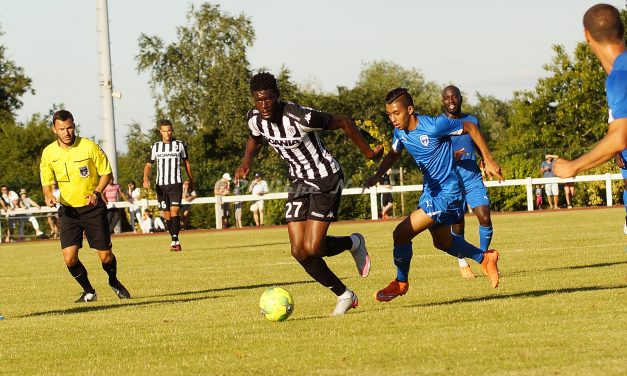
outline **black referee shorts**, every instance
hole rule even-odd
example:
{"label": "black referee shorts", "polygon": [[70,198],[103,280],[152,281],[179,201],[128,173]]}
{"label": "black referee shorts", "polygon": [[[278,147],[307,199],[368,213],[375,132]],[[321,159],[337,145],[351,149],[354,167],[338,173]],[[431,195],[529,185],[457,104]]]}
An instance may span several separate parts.
{"label": "black referee shorts", "polygon": [[107,208],[100,197],[97,204],[93,206],[87,206],[75,208],[70,206],[61,206],[59,209],[59,214],[61,229],[60,239],[62,249],[75,245],[80,249],[83,244],[83,234],[84,232],[90,247],[97,250],[110,250],[112,247],[109,229],[109,223],[107,219]]}
{"label": "black referee shorts", "polygon": [[182,183],[177,184],[161,185],[156,185],[156,190],[159,209],[165,211],[169,211],[171,206],[180,206],[182,199]]}
{"label": "black referee shorts", "polygon": [[344,184],[343,175],[341,171],[340,172],[318,181],[297,181],[292,183],[288,195],[285,212],[286,222],[293,222],[309,220],[313,220],[327,222],[334,222],[338,220],[338,215],[342,192]]}

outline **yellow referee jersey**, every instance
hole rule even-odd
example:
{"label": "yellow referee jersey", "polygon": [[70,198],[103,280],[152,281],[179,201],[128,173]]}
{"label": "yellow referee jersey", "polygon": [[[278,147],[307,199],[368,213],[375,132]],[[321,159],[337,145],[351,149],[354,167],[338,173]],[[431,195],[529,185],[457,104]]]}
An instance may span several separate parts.
{"label": "yellow referee jersey", "polygon": [[43,150],[40,166],[40,176],[42,186],[52,185],[56,179],[60,192],[60,201],[64,206],[81,207],[86,206],[88,195],[94,191],[98,184],[101,176],[106,175],[112,172],[107,156],[97,144],[90,140],[77,136],[73,145],[67,148],[60,147],[57,140],[50,144]]}

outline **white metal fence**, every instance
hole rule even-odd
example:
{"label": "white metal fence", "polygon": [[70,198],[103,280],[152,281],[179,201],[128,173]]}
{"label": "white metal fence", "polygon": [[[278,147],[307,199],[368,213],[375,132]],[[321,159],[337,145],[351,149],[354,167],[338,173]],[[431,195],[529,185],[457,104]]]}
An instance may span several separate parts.
{"label": "white metal fence", "polygon": [[[601,175],[585,175],[567,179],[553,178],[530,178],[506,180],[502,182],[494,181],[484,181],[485,185],[489,188],[495,188],[509,186],[522,186],[526,187],[527,205],[527,211],[534,211],[534,196],[533,185],[552,183],[585,182],[604,181],[605,185],[607,206],[613,206],[612,193],[612,180],[623,180],[621,174],[606,174]],[[374,187],[365,191],[361,188],[347,188],[343,190],[343,195],[359,195],[364,194],[370,196],[371,219],[378,220],[378,205],[377,194],[388,192],[417,192],[423,189],[423,185],[403,185],[390,188]],[[200,197],[193,200],[190,204],[194,205],[203,204],[212,204],[216,206],[216,228],[221,228],[221,203],[227,203],[253,201],[258,201],[261,197],[250,195],[239,195],[237,196],[209,197]],[[0,220],[0,234],[4,225],[9,217],[33,213],[40,213],[57,212],[55,208],[42,207],[29,209],[16,209],[12,211],[1,211],[5,219],[4,224]],[[277,193],[269,193],[263,196],[263,200],[287,199],[289,192],[281,192]],[[157,200],[142,199],[138,204],[142,207],[157,206]],[[117,202],[112,204],[118,208],[126,208],[132,205],[127,202]]]}

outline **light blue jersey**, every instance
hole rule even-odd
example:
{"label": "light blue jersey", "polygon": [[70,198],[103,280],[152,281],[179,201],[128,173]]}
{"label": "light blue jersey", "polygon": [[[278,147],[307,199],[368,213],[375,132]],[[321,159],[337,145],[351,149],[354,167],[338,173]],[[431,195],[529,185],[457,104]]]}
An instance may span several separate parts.
{"label": "light blue jersey", "polygon": [[[461,157],[461,160],[456,160],[456,166],[463,182],[466,200],[469,206],[474,209],[478,206],[490,205],[487,190],[484,185],[481,172],[477,164],[475,146],[471,136],[467,134],[463,134],[455,137],[451,137],[452,145],[452,150],[455,151],[464,148],[464,153]],[[459,120],[473,123],[480,129],[479,120],[474,116],[465,113]]]}
{"label": "light blue jersey", "polygon": [[397,153],[406,148],[415,160],[423,174],[424,191],[420,199],[419,206],[438,223],[452,224],[458,222],[464,212],[464,204],[461,180],[454,165],[451,140],[451,135],[460,135],[463,130],[463,122],[457,119],[452,119],[442,115],[435,117],[416,114],[418,125],[413,131],[394,129],[392,147]]}
{"label": "light blue jersey", "polygon": [[[606,80],[606,93],[609,110],[609,123],[616,119],[627,117],[627,52],[624,52],[615,59],[612,69]],[[627,163],[627,149],[621,152],[623,159]],[[627,169],[622,169],[623,177],[627,179]]]}

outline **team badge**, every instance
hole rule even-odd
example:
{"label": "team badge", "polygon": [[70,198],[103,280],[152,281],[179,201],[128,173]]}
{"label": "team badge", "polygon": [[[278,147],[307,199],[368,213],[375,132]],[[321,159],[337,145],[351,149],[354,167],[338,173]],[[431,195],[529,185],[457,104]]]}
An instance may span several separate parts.
{"label": "team badge", "polygon": [[429,142],[429,137],[426,135],[421,135],[420,137],[420,141],[423,146],[428,146]]}
{"label": "team badge", "polygon": [[296,134],[296,129],[293,127],[289,127],[288,130],[287,130],[290,135],[293,136]]}
{"label": "team badge", "polygon": [[89,175],[89,171],[88,166],[80,166],[79,168],[79,172],[81,177],[88,177]]}

